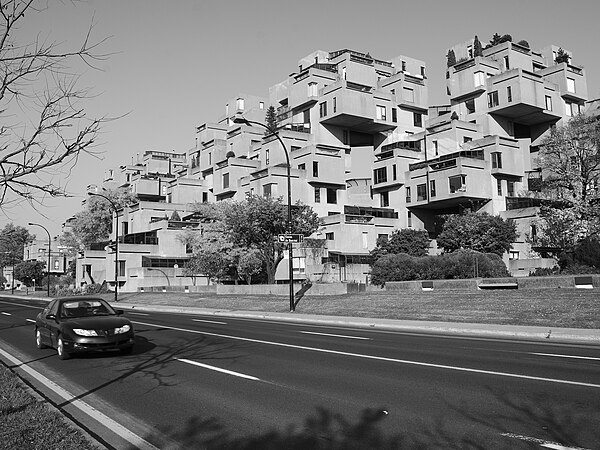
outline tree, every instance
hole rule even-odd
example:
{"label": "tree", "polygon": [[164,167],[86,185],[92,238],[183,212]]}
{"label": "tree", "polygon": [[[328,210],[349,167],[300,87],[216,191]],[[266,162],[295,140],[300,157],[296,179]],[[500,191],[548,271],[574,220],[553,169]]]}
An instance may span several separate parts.
{"label": "tree", "polygon": [[271,105],[272,106],[269,106],[266,112],[265,121],[266,126],[269,128],[269,131],[265,130],[265,134],[270,134],[276,132],[277,128],[276,112],[275,108]]}
{"label": "tree", "polygon": [[487,213],[470,213],[446,216],[442,228],[442,232],[438,235],[437,242],[439,247],[443,248],[446,253],[464,249],[474,250],[483,253],[494,253],[500,256],[511,248],[512,243],[516,241],[517,235],[515,223],[511,220],[506,220],[498,216],[493,216]]}
{"label": "tree", "polygon": [[[72,231],[63,233],[60,240],[62,244],[69,248],[71,256],[87,247],[91,244],[110,239],[113,233],[114,221],[114,211],[112,205],[104,198],[97,196],[90,196],[86,202],[86,209],[77,213],[72,222]],[[135,195],[129,191],[124,189],[115,189],[117,190],[105,191],[101,194],[107,197],[114,203],[117,208],[121,208],[137,201]]]}
{"label": "tree", "polygon": [[376,245],[375,249],[371,251],[371,255],[374,262],[383,256],[389,254],[397,254],[404,253],[413,256],[424,256],[428,254],[430,239],[427,231],[423,230],[418,230],[408,229],[394,230],[389,238],[387,236],[383,236],[377,239]]}
{"label": "tree", "polygon": [[454,66],[456,63],[456,57],[455,53],[453,49],[449,49],[447,55],[447,66],[448,68]]}
{"label": "tree", "polygon": [[35,239],[35,236],[30,234],[28,230],[21,226],[16,226],[12,223],[6,225],[0,232],[0,267],[11,266],[23,261],[24,253],[24,246],[31,242]]}
{"label": "tree", "polygon": [[27,42],[20,41],[18,31],[30,15],[41,14],[48,9],[48,3],[40,0],[16,0],[0,3],[0,63],[2,75],[0,79],[0,171],[0,205],[5,207],[11,203],[20,201],[39,202],[46,196],[67,196],[65,189],[58,183],[57,170],[63,169],[68,172],[76,163],[79,156],[84,153],[93,154],[96,137],[105,118],[89,118],[81,104],[91,93],[77,87],[78,78],[76,64],[84,62],[89,68],[96,61],[105,57],[96,53],[101,42],[94,43],[90,40],[92,26],[80,43],[69,49],[56,42],[49,42],[40,38]]}
{"label": "tree", "polygon": [[556,64],[564,63],[568,64],[570,59],[570,55],[565,51],[561,48],[559,48],[556,54],[555,61]]}
{"label": "tree", "polygon": [[44,270],[45,272],[46,262],[38,261],[24,261],[14,266],[14,278],[19,280],[27,286],[31,286],[33,284],[33,280],[42,281]]}
{"label": "tree", "polygon": [[499,44],[503,42],[502,39],[502,38],[498,33],[494,33],[494,34],[486,47],[487,48],[492,47]]}
{"label": "tree", "polygon": [[473,45],[473,55],[474,57],[483,56],[483,48],[481,43],[477,35],[475,35]]}
{"label": "tree", "polygon": [[260,276],[264,271],[264,264],[258,249],[249,249],[248,251],[241,254],[238,260],[237,269],[238,276],[245,278],[248,285],[252,284],[252,278]]}

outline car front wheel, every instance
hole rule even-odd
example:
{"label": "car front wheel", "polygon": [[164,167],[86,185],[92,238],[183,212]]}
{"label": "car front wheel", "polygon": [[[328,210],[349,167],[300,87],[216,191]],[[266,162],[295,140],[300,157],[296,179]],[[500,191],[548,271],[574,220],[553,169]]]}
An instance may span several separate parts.
{"label": "car front wheel", "polygon": [[58,336],[57,346],[57,350],[58,356],[61,360],[65,360],[70,358],[70,354],[66,351],[64,344],[64,342],[62,336]]}
{"label": "car front wheel", "polygon": [[43,344],[42,337],[40,330],[36,328],[35,335],[36,341],[36,345],[38,349],[43,349],[47,347],[45,346],[47,345]]}

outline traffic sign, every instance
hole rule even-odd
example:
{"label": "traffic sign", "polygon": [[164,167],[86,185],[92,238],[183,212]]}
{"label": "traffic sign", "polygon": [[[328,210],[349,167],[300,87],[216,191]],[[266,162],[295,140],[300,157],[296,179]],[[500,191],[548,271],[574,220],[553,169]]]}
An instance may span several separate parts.
{"label": "traffic sign", "polygon": [[279,243],[290,243],[288,242],[298,243],[303,242],[304,235],[300,234],[279,234],[277,238]]}

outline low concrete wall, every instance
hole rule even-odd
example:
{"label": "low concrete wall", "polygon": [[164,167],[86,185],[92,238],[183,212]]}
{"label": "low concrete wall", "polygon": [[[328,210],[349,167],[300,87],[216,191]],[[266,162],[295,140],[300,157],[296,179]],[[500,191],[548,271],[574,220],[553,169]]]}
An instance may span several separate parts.
{"label": "low concrete wall", "polygon": [[200,286],[150,286],[138,288],[136,292],[179,292],[202,293],[216,293],[217,289],[217,285],[202,285]]}
{"label": "low concrete wall", "polygon": [[[142,288],[138,288],[138,292],[178,292],[201,293],[215,293],[218,295],[266,295],[289,296],[289,284],[283,284],[231,285],[216,284],[207,286],[155,286]],[[313,283],[311,287],[306,291],[305,296],[334,295],[342,295],[350,293],[365,292],[367,287],[362,283]],[[300,283],[294,285],[294,293],[297,293],[302,287]]]}
{"label": "low concrete wall", "polygon": [[[479,283],[488,285],[497,284],[517,284],[517,288],[521,290],[572,288],[587,286],[591,286],[594,288],[600,288],[600,275],[595,274],[593,275],[572,275],[540,277],[491,278],[479,279],[439,280],[391,282],[385,283],[385,290],[392,291],[396,290],[411,291],[420,291],[426,288],[430,288],[434,290],[456,290],[473,291],[478,290]],[[591,284],[587,283],[591,280]],[[576,278],[578,282],[576,285]]]}

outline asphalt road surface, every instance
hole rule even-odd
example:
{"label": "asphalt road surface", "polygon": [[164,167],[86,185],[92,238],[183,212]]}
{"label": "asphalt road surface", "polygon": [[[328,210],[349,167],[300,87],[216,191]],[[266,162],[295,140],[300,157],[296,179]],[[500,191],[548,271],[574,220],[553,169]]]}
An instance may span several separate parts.
{"label": "asphalt road surface", "polygon": [[59,360],[54,349],[36,349],[32,321],[45,303],[33,300],[0,298],[0,357],[59,408],[108,447],[209,448],[313,448],[335,442],[342,448],[476,448],[492,449],[541,448],[600,449],[600,347],[585,345],[572,345],[379,331],[194,315],[126,311],[137,333],[133,354],[103,353],[78,356],[66,361]]}

